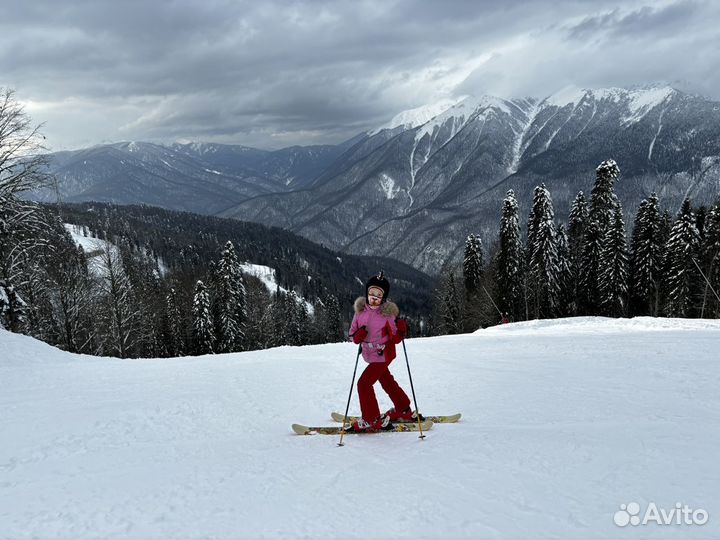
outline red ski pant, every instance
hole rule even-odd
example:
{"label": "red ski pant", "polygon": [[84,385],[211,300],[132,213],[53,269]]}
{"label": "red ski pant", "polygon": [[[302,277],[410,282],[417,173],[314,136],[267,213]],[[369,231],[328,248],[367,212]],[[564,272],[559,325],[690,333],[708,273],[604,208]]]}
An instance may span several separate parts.
{"label": "red ski pant", "polygon": [[408,408],[410,404],[410,400],[407,395],[397,383],[389,370],[389,366],[390,362],[369,363],[360,377],[357,384],[359,398],[362,416],[366,421],[373,422],[380,414],[378,402],[374,390],[373,385],[378,382],[391,399],[396,410],[402,411]]}

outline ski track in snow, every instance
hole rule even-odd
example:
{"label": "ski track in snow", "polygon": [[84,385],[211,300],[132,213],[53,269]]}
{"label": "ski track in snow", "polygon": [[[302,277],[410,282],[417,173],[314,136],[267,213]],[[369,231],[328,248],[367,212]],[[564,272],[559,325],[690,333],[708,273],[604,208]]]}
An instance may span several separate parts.
{"label": "ski track in snow", "polygon": [[[718,536],[720,468],[716,455],[720,439],[719,321],[641,318],[620,320],[587,317],[500,325],[471,334],[407,340],[407,348],[419,406],[427,414],[463,412],[463,419],[455,425],[435,425],[422,442],[415,433],[345,437],[346,447],[336,447],[337,437],[292,435],[290,423],[330,424],[329,412],[344,408],[357,348],[350,343],[295,347],[193,358],[120,360],[68,354],[33,339],[0,330],[0,434],[0,536],[7,538],[321,538],[617,538],[709,538]],[[710,521],[704,526],[650,526],[621,529],[612,522],[619,505],[634,501],[672,507],[678,501],[709,511]],[[410,391],[402,350],[391,368],[399,384]],[[360,409],[354,392],[350,413]],[[391,406],[382,394],[381,409]]]}

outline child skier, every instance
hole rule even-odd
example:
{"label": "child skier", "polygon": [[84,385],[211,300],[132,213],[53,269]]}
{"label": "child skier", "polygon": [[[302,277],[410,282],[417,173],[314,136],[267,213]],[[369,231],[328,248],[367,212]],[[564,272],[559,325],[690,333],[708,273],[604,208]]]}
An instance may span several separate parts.
{"label": "child skier", "polygon": [[[403,319],[395,320],[400,311],[396,304],[387,300],[390,288],[390,284],[381,271],[377,276],[373,276],[367,281],[365,297],[358,297],[354,303],[355,313],[349,333],[354,343],[361,344],[363,358],[368,364],[358,381],[357,386],[362,416],[350,425],[347,431],[373,431],[392,428],[392,420],[410,421],[416,418],[410,407],[410,400],[389,371],[389,366],[396,355],[395,345],[400,343],[407,333],[407,324]],[[383,414],[380,413],[373,386],[375,382],[379,382],[394,404],[394,408]]]}

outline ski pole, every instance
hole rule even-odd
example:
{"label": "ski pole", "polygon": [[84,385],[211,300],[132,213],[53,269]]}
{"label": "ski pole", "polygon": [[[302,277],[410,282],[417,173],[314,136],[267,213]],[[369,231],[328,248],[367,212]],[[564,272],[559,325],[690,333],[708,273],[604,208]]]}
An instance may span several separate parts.
{"label": "ski pole", "polygon": [[349,393],[345,414],[341,431],[341,435],[340,440],[337,446],[344,446],[343,439],[345,432],[345,426],[348,414],[351,397],[354,386],[354,382],[355,378],[360,355],[362,350],[362,344],[358,344],[358,352],[356,357],[356,361]]}
{"label": "ski pole", "polygon": [[424,440],[425,436],[422,431],[421,418],[420,412],[417,404],[409,363],[408,357],[405,344],[404,338],[402,341],[404,354],[405,356],[411,388],[415,409],[417,413],[418,417],[418,428],[420,433],[419,438]]}

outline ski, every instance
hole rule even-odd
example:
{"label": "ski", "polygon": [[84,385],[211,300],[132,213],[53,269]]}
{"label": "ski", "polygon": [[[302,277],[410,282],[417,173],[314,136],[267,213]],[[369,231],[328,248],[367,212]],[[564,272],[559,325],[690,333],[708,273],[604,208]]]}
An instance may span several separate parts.
{"label": "ski", "polygon": [[[456,413],[458,414],[450,415],[424,416],[425,421],[429,420],[435,423],[455,423],[459,421],[461,417],[461,413]],[[333,420],[337,422],[343,422],[344,418],[344,414],[333,412],[331,414]],[[417,424],[417,420],[410,422],[395,420],[392,424],[408,424],[413,423]],[[347,422],[351,423],[357,419],[357,416],[347,416]]]}
{"label": "ski", "polygon": [[[299,435],[314,435],[318,434],[325,435],[340,435],[342,428],[341,426],[326,426],[312,427],[299,424],[293,424],[292,428],[295,433]],[[398,432],[408,432],[419,431],[418,424],[400,423],[393,424],[392,429],[366,432],[359,432],[346,431],[345,434],[374,434]],[[423,433],[431,428],[434,422],[427,420],[421,423]]]}

